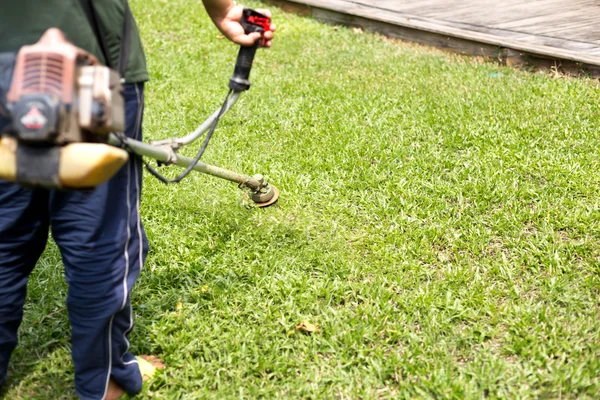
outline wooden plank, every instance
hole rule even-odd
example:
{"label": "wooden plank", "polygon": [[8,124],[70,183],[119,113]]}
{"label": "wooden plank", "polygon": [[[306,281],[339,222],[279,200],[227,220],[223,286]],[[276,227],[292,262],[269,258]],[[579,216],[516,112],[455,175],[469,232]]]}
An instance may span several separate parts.
{"label": "wooden plank", "polygon": [[425,32],[384,22],[324,9],[319,9],[315,8],[313,11],[313,16],[321,21],[332,24],[338,24],[350,26],[356,26],[381,33],[389,37],[437,47],[454,51],[460,53],[481,56],[495,60],[499,60],[503,56],[502,49],[496,46],[492,46],[476,42],[433,33]]}
{"label": "wooden plank", "polygon": [[546,26],[563,26],[569,24],[576,24],[585,23],[589,17],[581,13],[578,9],[577,11],[569,11],[563,12],[559,15],[555,14],[548,14],[533,16],[535,17],[522,18],[518,20],[508,21],[497,23],[490,26],[500,29],[513,30],[531,29],[534,32],[538,32]]}
{"label": "wooden plank", "polygon": [[[528,1],[506,0],[500,2],[487,0],[479,1],[452,0],[446,1],[437,0],[431,1],[424,0],[418,1],[392,1],[358,0],[353,2],[394,13],[399,11],[407,13],[411,10],[419,11],[418,17],[436,15],[438,22],[456,22],[466,24],[484,25],[488,27],[503,28],[502,24],[507,24],[506,28],[521,28],[527,25],[529,19],[531,23],[531,29],[518,29],[517,31],[534,34],[545,27],[549,18],[553,18],[559,23],[567,18],[571,21],[575,18],[585,18],[593,24],[600,19],[600,8],[591,0],[532,0]],[[436,4],[444,13],[434,13],[430,11]],[[482,8],[489,10],[485,13],[481,13]],[[576,30],[581,33],[581,26]],[[595,12],[590,16],[590,10]],[[490,21],[486,22],[485,15]],[[590,30],[591,34],[597,30]],[[480,19],[476,16],[485,16]],[[565,12],[559,12],[562,8]],[[444,15],[448,18],[440,18]]]}
{"label": "wooden plank", "polygon": [[583,64],[587,66],[600,65],[600,31],[596,28],[600,15],[600,4],[591,0],[505,0],[501,2],[494,0],[381,0],[271,0],[275,5],[331,23],[360,26],[402,39],[449,49],[463,53],[482,55],[494,58],[507,49],[512,49],[512,59],[518,53],[531,59],[550,60],[559,60],[563,63]]}
{"label": "wooden plank", "polygon": [[284,0],[270,0],[270,4],[271,3],[280,8],[284,11],[287,12],[299,14],[299,15],[310,16],[311,14],[310,6],[306,4],[299,2],[292,2]]}
{"label": "wooden plank", "polygon": [[373,8],[357,2],[342,0],[301,0],[315,9],[326,9],[340,13],[345,13],[356,16],[360,16],[409,28],[453,37],[469,41],[474,41],[490,45],[506,47],[546,57],[556,57],[584,63],[600,65],[600,58],[593,56],[560,48],[554,48],[533,43],[528,43],[485,33],[476,32],[441,24],[437,21],[413,15],[394,13],[387,13],[383,10]]}

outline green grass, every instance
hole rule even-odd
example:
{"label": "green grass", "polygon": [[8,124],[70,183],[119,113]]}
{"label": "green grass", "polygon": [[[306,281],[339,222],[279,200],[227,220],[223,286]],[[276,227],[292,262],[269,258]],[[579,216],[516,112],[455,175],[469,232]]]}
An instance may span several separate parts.
{"label": "green grass", "polygon": [[[236,185],[197,173],[178,186],[166,187],[146,174],[142,209],[151,247],[148,263],[134,291],[136,324],[131,341],[136,354],[153,353],[163,358],[169,367],[148,384],[140,398],[295,398],[328,399],[385,398],[595,398],[600,392],[600,177],[599,138],[600,96],[597,82],[514,70],[439,51],[391,41],[375,35],[325,25],[273,9],[278,29],[273,49],[259,51],[252,77],[253,86],[221,123],[203,160],[248,174],[263,173],[282,190],[277,206],[261,210],[247,205]],[[145,41],[152,81],[147,88],[145,139],[157,139],[190,131],[222,102],[238,49],[219,36],[200,6],[183,0],[137,0],[132,3]],[[6,398],[51,399],[73,398],[68,322],[64,304],[66,290],[57,249],[51,245],[32,277],[20,346],[14,355]],[[302,319],[321,325],[321,332],[311,335],[291,332]]]}

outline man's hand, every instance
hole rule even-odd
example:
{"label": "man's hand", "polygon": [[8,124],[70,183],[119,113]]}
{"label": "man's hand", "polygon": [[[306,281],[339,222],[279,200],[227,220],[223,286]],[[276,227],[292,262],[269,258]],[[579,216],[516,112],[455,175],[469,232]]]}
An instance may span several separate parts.
{"label": "man's hand", "polygon": [[[246,35],[240,22],[242,17],[244,7],[241,5],[234,5],[228,1],[212,0],[203,0],[205,7],[214,24],[222,33],[226,37],[234,43],[245,46],[251,46],[264,35],[254,32]],[[274,35],[273,32],[276,28],[275,24],[271,24],[270,30],[264,33],[265,42],[263,47],[271,47]],[[256,11],[270,18],[272,13],[267,9],[256,9]]]}

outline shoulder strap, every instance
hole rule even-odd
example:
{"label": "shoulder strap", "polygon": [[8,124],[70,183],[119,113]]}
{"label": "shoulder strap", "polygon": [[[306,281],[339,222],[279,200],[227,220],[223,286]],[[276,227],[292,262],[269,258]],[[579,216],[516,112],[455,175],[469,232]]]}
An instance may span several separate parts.
{"label": "shoulder strap", "polygon": [[125,5],[124,22],[122,30],[121,41],[118,70],[121,77],[124,77],[127,69],[131,46],[131,35],[133,19],[133,16],[131,11],[127,0],[125,0]]}
{"label": "shoulder strap", "polygon": [[110,68],[117,69],[121,77],[124,78],[128,63],[131,45],[131,34],[133,19],[133,17],[127,0],[125,0],[124,23],[122,29],[120,51],[118,63],[118,66],[113,66],[109,55],[107,42],[105,36],[101,34],[99,25],[92,1],[93,0],[80,0],[81,6],[92,28],[97,39],[104,57],[106,61],[106,65]]}

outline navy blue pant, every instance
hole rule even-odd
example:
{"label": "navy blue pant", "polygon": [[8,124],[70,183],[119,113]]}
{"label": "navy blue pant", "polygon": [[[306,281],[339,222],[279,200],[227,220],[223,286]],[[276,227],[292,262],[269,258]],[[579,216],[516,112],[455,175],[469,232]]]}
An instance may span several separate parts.
{"label": "navy blue pant", "polygon": [[[129,351],[128,336],[133,327],[130,293],[144,264],[148,249],[147,241],[140,218],[140,197],[142,185],[142,171],[140,163],[131,157],[129,162],[109,181],[91,191],[54,191],[39,189],[26,189],[0,180],[0,385],[4,382],[11,353],[17,344],[17,330],[21,321],[28,277],[46,246],[49,229],[61,252],[68,286],[67,306],[71,328],[72,357],[75,369],[75,388],[80,399],[104,399],[109,377],[113,377],[130,395],[139,392],[142,386],[142,378],[135,358]],[[141,140],[143,111],[143,84],[127,84],[125,90],[126,112],[126,134],[131,137]]]}

